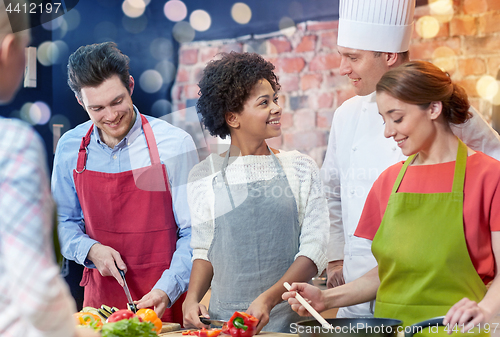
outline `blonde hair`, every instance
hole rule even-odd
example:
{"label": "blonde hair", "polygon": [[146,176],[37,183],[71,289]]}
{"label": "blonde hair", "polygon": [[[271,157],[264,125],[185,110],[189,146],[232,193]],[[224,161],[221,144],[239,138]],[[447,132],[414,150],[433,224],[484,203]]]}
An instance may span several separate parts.
{"label": "blonde hair", "polygon": [[[17,32],[13,33],[11,24],[5,5],[4,1],[0,1],[0,43],[8,34],[14,34],[18,40],[23,42],[27,45],[30,41],[31,38],[29,26],[29,15],[25,14],[16,13],[15,16],[16,20],[21,20],[17,23],[22,27],[26,27],[27,29]],[[17,1],[21,7],[25,1],[25,0]]]}

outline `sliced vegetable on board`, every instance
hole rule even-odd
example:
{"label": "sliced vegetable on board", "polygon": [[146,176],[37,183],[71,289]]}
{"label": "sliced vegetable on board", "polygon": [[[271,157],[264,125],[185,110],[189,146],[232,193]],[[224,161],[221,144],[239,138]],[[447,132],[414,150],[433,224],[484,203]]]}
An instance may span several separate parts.
{"label": "sliced vegetable on board", "polygon": [[203,329],[195,330],[187,330],[182,332],[182,335],[186,335],[202,337],[216,337],[220,334],[221,334],[222,329],[220,328],[215,328],[211,329],[201,328]]}

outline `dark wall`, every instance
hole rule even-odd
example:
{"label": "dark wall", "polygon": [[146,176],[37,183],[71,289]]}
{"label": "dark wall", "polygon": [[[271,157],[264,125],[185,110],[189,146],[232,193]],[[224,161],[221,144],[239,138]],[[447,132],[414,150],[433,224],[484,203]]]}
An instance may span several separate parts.
{"label": "dark wall", "polygon": [[[39,48],[38,52],[44,54],[41,45],[45,42],[54,42],[58,48],[53,64],[44,65],[38,62],[37,67],[37,88],[22,88],[14,101],[8,105],[0,106],[0,115],[19,117],[19,111],[25,102],[43,101],[51,108],[51,119],[44,125],[34,125],[44,139],[49,157],[48,164],[52,167],[54,140],[53,132],[55,124],[64,126],[58,130],[62,133],[89,119],[87,113],[80,107],[66,82],[66,65],[68,56],[80,46],[107,41],[114,41],[123,52],[130,57],[131,74],[135,80],[136,86],[132,97],[135,104],[142,113],[159,117],[171,112],[170,105],[170,92],[176,73],[179,43],[176,39],[211,40],[274,32],[279,31],[282,18],[288,18],[288,22],[297,23],[308,20],[338,20],[338,0],[255,0],[251,1],[231,0],[183,0],[187,10],[187,15],[183,20],[184,25],[189,22],[191,13],[196,10],[205,10],[211,16],[211,25],[208,30],[201,32],[188,27],[177,31],[177,22],[170,21],[164,13],[165,0],[156,0],[146,1],[147,5],[144,14],[134,19],[127,17],[122,10],[123,0],[84,0],[77,3],[68,13],[53,21],[52,31],[39,26],[32,29],[33,40],[31,45]],[[141,77],[146,70],[155,70],[162,75],[163,83],[157,92],[147,92],[141,84]],[[251,20],[246,24],[239,24],[231,17],[231,8],[237,2],[245,2],[251,10],[252,14]]]}

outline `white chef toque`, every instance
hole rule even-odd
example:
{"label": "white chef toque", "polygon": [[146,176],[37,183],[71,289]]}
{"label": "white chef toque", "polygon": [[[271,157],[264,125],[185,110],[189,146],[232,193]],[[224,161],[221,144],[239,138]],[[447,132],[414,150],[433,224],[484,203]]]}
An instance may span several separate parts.
{"label": "white chef toque", "polygon": [[413,18],[415,6],[415,0],[340,0],[339,15],[338,42],[338,46],[355,49],[385,52],[404,52],[408,50],[413,28]]}

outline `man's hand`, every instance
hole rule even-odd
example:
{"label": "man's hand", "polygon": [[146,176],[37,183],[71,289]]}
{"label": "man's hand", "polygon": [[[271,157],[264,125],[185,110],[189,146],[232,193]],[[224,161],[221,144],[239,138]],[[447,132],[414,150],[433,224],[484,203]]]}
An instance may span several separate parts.
{"label": "man's hand", "polygon": [[339,286],[345,284],[345,282],[343,276],[343,260],[337,260],[335,261],[331,261],[328,263],[327,270],[327,288],[331,288]]}
{"label": "man's hand", "polygon": [[170,302],[168,295],[162,290],[158,289],[152,289],[149,293],[145,295],[138,301],[134,302],[138,309],[153,307],[158,317],[162,317],[167,307]]}
{"label": "man's hand", "polygon": [[90,249],[87,258],[92,261],[102,276],[113,276],[117,280],[119,284],[123,287],[124,283],[117,268],[117,266],[126,273],[127,268],[121,257],[120,253],[108,246],[103,245],[99,243],[95,243]]}

